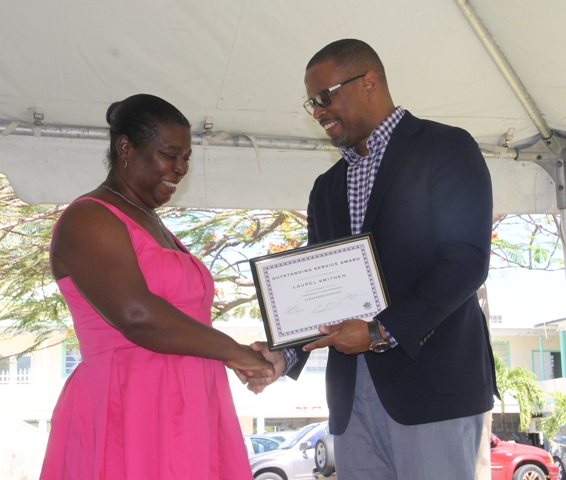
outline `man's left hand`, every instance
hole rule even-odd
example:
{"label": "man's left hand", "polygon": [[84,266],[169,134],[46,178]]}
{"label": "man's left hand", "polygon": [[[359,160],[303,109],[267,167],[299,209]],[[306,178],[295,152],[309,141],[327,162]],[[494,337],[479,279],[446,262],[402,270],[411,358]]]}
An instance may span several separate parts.
{"label": "man's left hand", "polygon": [[318,348],[323,348],[329,346],[333,346],[340,352],[347,354],[356,354],[368,351],[370,343],[370,337],[367,322],[359,319],[347,320],[335,325],[320,326],[319,331],[328,336],[303,346],[303,351],[311,351]]}

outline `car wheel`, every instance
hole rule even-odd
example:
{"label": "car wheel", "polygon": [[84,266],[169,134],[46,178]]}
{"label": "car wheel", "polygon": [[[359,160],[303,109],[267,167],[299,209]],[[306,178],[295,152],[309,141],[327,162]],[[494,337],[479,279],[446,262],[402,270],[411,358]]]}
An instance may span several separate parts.
{"label": "car wheel", "polygon": [[272,472],[264,472],[253,478],[255,479],[253,480],[285,480],[281,476],[276,473]]}
{"label": "car wheel", "polygon": [[331,475],[335,469],[334,452],[333,441],[327,437],[323,436],[316,442],[315,449],[315,463],[318,470],[322,475],[327,476]]}
{"label": "car wheel", "polygon": [[546,480],[546,476],[542,470],[538,466],[531,464],[527,464],[518,468],[513,475],[512,480]]}
{"label": "car wheel", "polygon": [[558,458],[556,458],[554,459],[554,463],[558,468],[558,480],[566,480],[566,476],[563,464],[562,463]]}

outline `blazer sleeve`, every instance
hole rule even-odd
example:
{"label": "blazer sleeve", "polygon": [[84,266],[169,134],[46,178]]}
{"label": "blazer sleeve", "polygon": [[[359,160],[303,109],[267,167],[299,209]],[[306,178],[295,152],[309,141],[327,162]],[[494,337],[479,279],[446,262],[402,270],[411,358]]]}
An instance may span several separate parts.
{"label": "blazer sleeve", "polygon": [[[460,314],[452,316],[466,301],[475,294],[487,277],[491,244],[492,214],[492,196],[490,176],[484,159],[476,143],[468,133],[458,128],[451,128],[432,138],[415,157],[416,161],[407,166],[411,169],[409,175],[420,175],[424,180],[418,201],[427,208],[408,215],[410,219],[403,227],[403,236],[413,238],[405,244],[410,247],[411,253],[404,251],[397,245],[392,250],[389,272],[393,281],[391,290],[395,297],[390,306],[378,315],[379,321],[412,359],[416,358],[426,342],[445,321],[466,321]],[[387,227],[401,212],[410,211],[411,206],[401,205],[396,212],[391,212],[383,224],[385,228],[377,235],[386,235],[390,233]],[[410,255],[411,261],[405,259]]]}

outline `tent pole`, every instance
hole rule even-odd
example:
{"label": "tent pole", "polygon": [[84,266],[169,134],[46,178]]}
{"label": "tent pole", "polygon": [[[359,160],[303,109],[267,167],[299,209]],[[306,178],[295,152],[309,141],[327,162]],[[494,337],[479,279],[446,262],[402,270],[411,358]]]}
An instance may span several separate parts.
{"label": "tent pole", "polygon": [[[563,257],[565,261],[564,271],[566,275],[566,208],[559,208],[560,216],[560,226],[561,240],[563,248]],[[563,371],[563,376],[566,377],[566,371]],[[565,359],[566,362],[566,356]]]}
{"label": "tent pole", "polygon": [[[32,126],[24,123],[4,121],[0,121],[0,137],[11,135],[74,139],[83,139],[109,141],[109,128],[53,125]],[[253,137],[260,148],[288,150],[329,151],[337,151],[328,141],[316,139],[276,137],[259,137]],[[253,144],[249,137],[244,135],[232,135],[228,136],[220,135],[216,138],[205,134],[192,132],[192,145],[237,147],[246,148],[253,148]],[[478,144],[484,158],[503,158],[513,160],[518,159],[519,153],[518,148],[506,148],[494,145],[484,144]],[[550,160],[555,157],[544,146],[535,150],[521,150],[521,161],[538,160]]]}
{"label": "tent pole", "polygon": [[559,330],[560,349],[561,357],[561,367],[562,373],[561,377],[566,379],[566,335],[564,330]]}
{"label": "tent pole", "polygon": [[[11,135],[32,136],[50,138],[83,139],[109,141],[109,128],[51,125],[43,125],[38,126],[15,122],[0,122],[0,137]],[[315,139],[275,137],[254,137],[254,140],[260,148],[287,150],[326,151],[337,151],[329,142]],[[192,144],[206,146],[248,147],[253,148],[253,143],[250,137],[245,135],[223,133],[216,136],[192,132]],[[508,158],[513,158],[510,154]]]}
{"label": "tent pole", "polygon": [[454,0],[464,15],[466,19],[485,48],[529,115],[543,138],[548,140],[552,135],[552,131],[542,116],[534,101],[526,89],[524,85],[503,53],[495,43],[495,40],[479,18],[468,0]]}

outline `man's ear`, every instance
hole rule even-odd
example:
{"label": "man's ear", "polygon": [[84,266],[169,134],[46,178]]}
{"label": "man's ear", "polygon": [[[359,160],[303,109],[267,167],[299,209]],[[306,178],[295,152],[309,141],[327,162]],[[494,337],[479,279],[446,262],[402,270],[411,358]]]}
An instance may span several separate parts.
{"label": "man's ear", "polygon": [[363,86],[366,92],[371,95],[379,88],[381,84],[378,77],[376,73],[370,70],[363,78]]}

